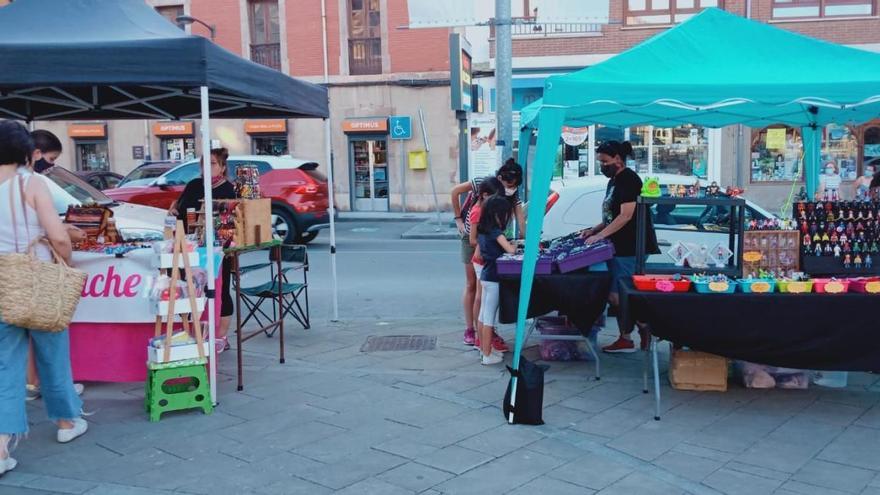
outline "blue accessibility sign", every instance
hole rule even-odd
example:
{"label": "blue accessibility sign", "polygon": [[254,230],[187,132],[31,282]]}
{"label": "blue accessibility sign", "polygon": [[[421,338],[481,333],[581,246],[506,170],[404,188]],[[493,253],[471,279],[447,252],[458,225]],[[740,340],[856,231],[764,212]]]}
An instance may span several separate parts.
{"label": "blue accessibility sign", "polygon": [[412,139],[412,124],[410,116],[391,116],[389,119],[389,134],[392,139],[403,140]]}

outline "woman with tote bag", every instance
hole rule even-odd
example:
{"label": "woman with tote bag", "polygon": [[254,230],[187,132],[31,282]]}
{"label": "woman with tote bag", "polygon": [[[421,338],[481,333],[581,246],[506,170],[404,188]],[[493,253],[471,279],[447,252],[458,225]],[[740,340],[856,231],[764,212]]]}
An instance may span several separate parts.
{"label": "woman with tote bag", "polygon": [[[48,416],[58,425],[57,441],[66,443],[84,434],[89,426],[82,417],[82,403],[73,387],[67,330],[37,331],[8,323],[13,313],[20,312],[22,305],[9,307],[7,299],[0,302],[0,475],[14,468],[17,462],[10,456],[10,451],[19,437],[28,431],[25,401],[25,371],[28,352],[28,338],[32,339],[42,385],[42,393]],[[36,258],[43,262],[52,262],[52,252],[69,265],[71,254],[71,241],[55,209],[47,186],[43,178],[27,171],[34,154],[34,144],[26,128],[17,122],[0,120],[0,266],[27,251],[33,244]],[[53,300],[36,301],[43,307],[59,307]],[[2,277],[1,283],[9,285],[11,277]],[[16,288],[2,287],[5,293],[15,292]],[[47,299],[55,291],[47,289]],[[44,236],[49,244],[38,242]]]}

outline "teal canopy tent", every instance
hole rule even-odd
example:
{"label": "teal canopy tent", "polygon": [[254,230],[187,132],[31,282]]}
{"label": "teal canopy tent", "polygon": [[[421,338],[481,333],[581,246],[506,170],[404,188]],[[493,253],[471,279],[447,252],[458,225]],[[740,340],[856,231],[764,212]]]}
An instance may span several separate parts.
{"label": "teal canopy tent", "polygon": [[801,128],[804,137],[806,186],[810,195],[815,191],[818,180],[819,144],[823,127],[828,124],[859,124],[880,116],[880,55],[811,38],[742,17],[711,7],[687,21],[601,63],[576,72],[546,78],[543,99],[523,108],[519,160],[525,162],[531,129],[538,129],[537,147],[532,172],[526,244],[518,316],[514,365],[518,365],[544,214],[544,210],[562,125],[584,126],[595,124],[616,127],[643,125],[666,127],[693,124],[714,128],[737,124],[756,127],[780,124]]}

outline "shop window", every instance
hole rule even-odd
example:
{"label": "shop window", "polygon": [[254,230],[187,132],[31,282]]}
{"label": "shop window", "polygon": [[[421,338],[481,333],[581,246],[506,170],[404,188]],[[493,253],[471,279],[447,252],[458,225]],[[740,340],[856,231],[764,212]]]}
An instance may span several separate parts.
{"label": "shop window", "polygon": [[831,124],[824,128],[822,148],[822,159],[823,163],[834,162],[840,175],[842,180],[854,180],[858,177],[859,173],[857,166],[858,156],[858,141],[850,127]]}
{"label": "shop window", "polygon": [[626,25],[673,24],[683,22],[708,7],[723,7],[723,0],[624,0],[624,17]]}
{"label": "shop window", "polygon": [[790,127],[780,126],[772,126],[764,129],[753,129],[751,143],[751,182],[798,181],[803,180],[802,173],[803,146],[799,130]]}
{"label": "shop window", "polygon": [[184,9],[183,5],[172,5],[168,6],[160,6],[155,8],[156,11],[172,23],[178,26],[181,30],[185,30],[185,24],[177,22],[177,18],[184,15]]}
{"label": "shop window", "polygon": [[864,129],[863,140],[863,165],[873,165],[876,169],[880,169],[880,124],[876,124],[874,125],[870,125]]}
{"label": "shop window", "polygon": [[871,16],[877,14],[877,0],[773,0],[772,7],[772,14],[774,19],[800,19],[809,18]]}
{"label": "shop window", "polygon": [[255,62],[277,70],[281,70],[280,30],[278,1],[274,0],[250,0],[248,4],[249,10],[249,21],[251,45],[251,60]]}
{"label": "shop window", "polygon": [[648,126],[637,126],[629,129],[625,139],[629,141],[633,148],[633,156],[627,165],[638,173],[643,174],[648,174],[650,169],[651,143],[651,128]]}
{"label": "shop window", "polygon": [[695,176],[703,179],[707,178],[709,149],[708,144],[708,130],[699,126],[685,125],[680,127],[670,128],[653,127],[651,152],[652,162],[652,173],[656,174],[660,173],[690,176]]}
{"label": "shop window", "polygon": [[109,158],[109,151],[107,141],[82,142],[76,142],[76,150],[77,170],[82,171],[110,171]]}
{"label": "shop window", "polygon": [[349,68],[351,75],[376,74],[382,74],[381,31],[381,13],[379,0],[348,0],[349,60]]}
{"label": "shop window", "polygon": [[286,136],[254,136],[252,139],[252,143],[253,153],[256,155],[263,155],[280,156],[288,154],[288,140]]}

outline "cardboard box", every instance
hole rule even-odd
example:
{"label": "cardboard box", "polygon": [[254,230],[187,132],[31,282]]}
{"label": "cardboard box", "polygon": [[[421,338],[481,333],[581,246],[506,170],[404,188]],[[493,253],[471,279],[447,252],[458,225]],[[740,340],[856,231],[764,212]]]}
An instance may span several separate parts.
{"label": "cardboard box", "polygon": [[718,391],[723,392],[727,391],[728,369],[728,362],[726,358],[703,352],[672,348],[670,354],[669,378],[672,387],[678,390],[709,391]]}
{"label": "cardboard box", "polygon": [[236,242],[238,246],[250,246],[272,241],[271,209],[271,200],[267,198],[262,199],[240,200],[236,208],[237,213],[236,224]]}

